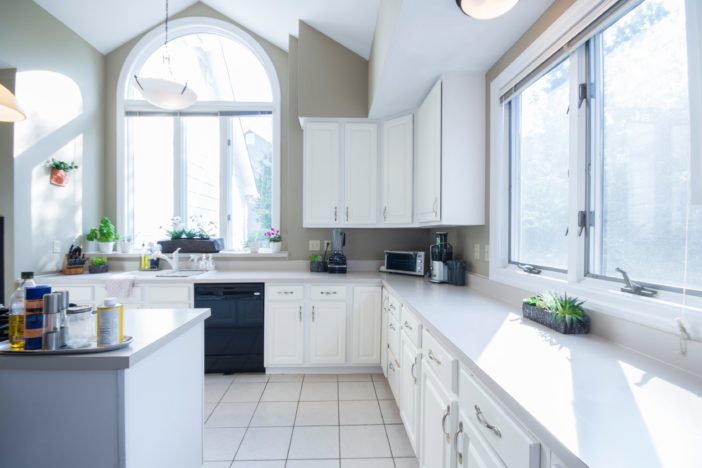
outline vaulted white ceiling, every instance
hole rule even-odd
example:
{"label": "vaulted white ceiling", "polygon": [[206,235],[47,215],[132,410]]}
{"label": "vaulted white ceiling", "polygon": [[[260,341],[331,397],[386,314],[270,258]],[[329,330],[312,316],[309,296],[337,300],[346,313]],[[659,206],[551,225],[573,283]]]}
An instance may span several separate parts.
{"label": "vaulted white ceiling", "polygon": [[[287,51],[289,35],[298,36],[298,21],[303,21],[365,58],[369,56],[376,22],[379,0],[203,0],[204,3],[283,49]],[[105,55],[136,36],[162,23],[165,17],[165,0],[33,0]],[[198,0],[169,0],[170,15],[180,12],[193,4]]]}

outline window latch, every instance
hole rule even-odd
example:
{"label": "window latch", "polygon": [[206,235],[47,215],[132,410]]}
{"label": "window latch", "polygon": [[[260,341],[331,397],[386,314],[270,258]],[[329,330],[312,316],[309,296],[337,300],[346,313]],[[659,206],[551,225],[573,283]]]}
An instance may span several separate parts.
{"label": "window latch", "polygon": [[523,271],[529,274],[534,274],[539,275],[542,271],[542,270],[535,267],[536,266],[525,264],[517,264],[517,267]]}
{"label": "window latch", "polygon": [[581,83],[579,84],[578,93],[578,108],[579,110],[582,106],[583,102],[585,102],[589,99],[588,84],[586,83]]}
{"label": "window latch", "polygon": [[587,218],[588,218],[587,213],[586,211],[578,211],[578,237],[582,236],[583,233],[586,227],[588,227]]}
{"label": "window latch", "polygon": [[652,297],[657,295],[658,291],[644,286],[635,282],[631,281],[626,271],[618,267],[614,269],[623,276],[626,286],[621,288],[621,291],[627,293],[647,297]]}

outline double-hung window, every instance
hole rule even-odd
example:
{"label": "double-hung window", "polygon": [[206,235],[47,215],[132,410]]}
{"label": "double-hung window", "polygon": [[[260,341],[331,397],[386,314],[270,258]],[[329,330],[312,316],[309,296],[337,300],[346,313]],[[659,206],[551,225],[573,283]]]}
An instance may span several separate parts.
{"label": "double-hung window", "polygon": [[496,280],[512,277],[512,283],[528,288],[567,288],[586,297],[591,289],[606,303],[604,291],[632,298],[621,292],[626,276],[644,288],[630,291],[680,303],[684,294],[702,294],[702,207],[694,204],[692,192],[700,177],[692,177],[700,147],[696,143],[700,133],[701,89],[699,34],[690,27],[700,21],[700,6],[685,0],[640,0],[612,2],[588,23],[578,25],[565,42],[535,65],[504,81],[501,89],[493,88],[493,99],[502,116],[494,138],[501,162],[494,173],[493,229],[502,229],[491,238],[499,245],[493,252],[491,274]]}

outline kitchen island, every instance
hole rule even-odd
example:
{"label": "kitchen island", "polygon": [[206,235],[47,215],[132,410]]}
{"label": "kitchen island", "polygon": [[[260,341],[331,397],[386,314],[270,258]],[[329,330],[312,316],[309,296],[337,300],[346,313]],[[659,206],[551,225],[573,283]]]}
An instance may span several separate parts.
{"label": "kitchen island", "polygon": [[25,467],[50,466],[79,468],[118,467],[193,467],[202,465],[203,430],[204,354],[204,320],[210,316],[210,309],[136,309],[125,311],[124,334],[135,338],[127,348],[106,353],[44,356],[0,355],[0,412],[3,422],[0,426],[0,450],[2,466]]}

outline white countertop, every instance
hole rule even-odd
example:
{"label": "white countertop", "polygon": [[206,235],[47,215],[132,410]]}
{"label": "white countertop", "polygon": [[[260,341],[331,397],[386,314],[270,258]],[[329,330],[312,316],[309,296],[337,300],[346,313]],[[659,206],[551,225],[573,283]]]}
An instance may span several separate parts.
{"label": "white countertop", "polygon": [[[604,467],[702,467],[702,378],[663,364],[655,360],[591,335],[562,335],[525,319],[512,307],[466,288],[431,284],[426,281],[393,275],[384,275],[384,284],[423,318],[431,332],[451,344],[450,349],[460,361],[469,366],[508,407],[520,419],[540,438],[561,456],[563,447],[591,468]],[[565,452],[565,466],[576,466],[577,460],[569,461]]]}
{"label": "white countertop", "polygon": [[124,325],[124,334],[135,338],[128,347],[118,350],[104,353],[86,354],[60,355],[0,355],[0,370],[14,369],[31,370],[116,370],[125,369],[133,366],[138,362],[167,344],[180,335],[203,321],[210,316],[210,309],[140,309],[136,310],[125,310]]}

